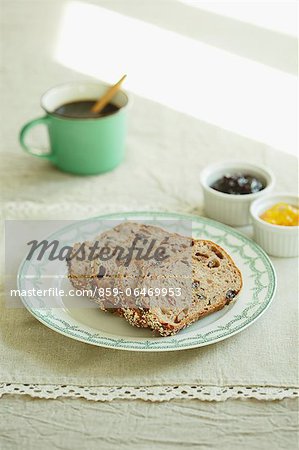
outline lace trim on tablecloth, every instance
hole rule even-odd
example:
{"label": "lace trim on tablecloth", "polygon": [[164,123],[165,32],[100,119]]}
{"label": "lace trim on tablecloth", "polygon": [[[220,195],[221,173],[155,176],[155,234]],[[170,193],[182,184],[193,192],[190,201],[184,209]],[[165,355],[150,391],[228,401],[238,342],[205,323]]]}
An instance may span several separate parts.
{"label": "lace trim on tablecloth", "polygon": [[140,400],[158,402],[173,400],[186,400],[197,399],[203,401],[224,401],[228,399],[252,399],[273,401],[274,400],[281,400],[285,398],[295,398],[299,397],[299,389],[291,388],[265,387],[230,386],[226,387],[189,385],[167,386],[133,387],[110,387],[106,386],[98,387],[86,387],[80,386],[25,384],[3,383],[0,386],[0,397],[6,394],[19,395],[28,395],[35,398],[52,399],[56,399],[60,397],[79,398],[96,401],[129,400]]}

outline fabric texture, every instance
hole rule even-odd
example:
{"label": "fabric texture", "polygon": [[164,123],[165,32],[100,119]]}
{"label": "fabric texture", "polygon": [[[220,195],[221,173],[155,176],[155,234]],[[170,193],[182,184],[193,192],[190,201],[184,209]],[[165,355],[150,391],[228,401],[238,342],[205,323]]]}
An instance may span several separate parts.
{"label": "fabric texture", "polygon": [[[229,339],[207,347],[185,351],[151,354],[129,352],[100,348],[77,342],[58,334],[42,325],[24,309],[6,309],[3,293],[0,320],[0,383],[24,383],[46,385],[122,386],[183,385],[223,386],[298,387],[297,324],[298,320],[297,291],[297,260],[272,258],[279,279],[276,297],[265,315],[243,332]],[[60,173],[49,167],[47,163],[37,161],[40,171],[30,167],[26,155],[11,155],[10,162],[15,158],[19,167],[16,183],[24,182],[23,188],[18,191],[17,200],[13,199],[16,189],[7,173],[15,170],[13,163],[5,166],[6,177],[1,181],[5,198],[2,218],[11,219],[48,219],[85,218],[112,211],[156,209],[181,212],[203,212],[197,177],[186,177],[190,165],[182,156],[182,151],[173,151],[170,159],[170,151],[164,155],[175,172],[176,183],[174,184],[166,169],[158,165],[161,149],[153,147],[150,158],[156,158],[155,171],[155,181],[153,185],[151,163],[143,161],[150,157],[147,151],[140,146],[138,161],[147,189],[139,187],[140,179],[128,176],[135,163],[126,163],[115,171],[99,177],[80,178]],[[268,165],[276,172],[278,190],[294,190],[294,169],[293,158],[278,153],[274,161],[266,158],[267,151],[259,147],[259,153],[253,151],[250,160],[260,164],[266,159]],[[191,147],[192,159],[199,162],[196,172],[214,159],[216,155],[197,158],[195,148]],[[239,138],[235,145],[246,147],[247,140]],[[96,192],[103,192],[100,201],[93,202]],[[153,111],[158,115],[159,107],[151,104]],[[237,148],[232,146],[231,157]],[[129,147],[128,158],[133,158]],[[251,233],[250,227],[242,231]],[[278,170],[279,162],[284,171]],[[181,173],[175,168],[180,164]],[[45,177],[50,178],[44,186]],[[177,114],[169,111],[170,117]],[[33,176],[35,187],[31,186]],[[126,185],[126,190],[122,189],[122,184]],[[28,169],[31,176],[26,176]]]}
{"label": "fabric texture", "polygon": [[1,399],[0,420],[3,431],[0,435],[0,447],[6,450],[26,449],[35,450],[45,449],[58,450],[80,450],[84,449],[95,450],[100,449],[111,450],[118,449],[129,450],[170,449],[187,449],[240,450],[240,448],[248,450],[282,450],[296,449],[298,445],[298,436],[296,431],[298,426],[298,400],[287,399],[277,402],[263,402],[255,400],[240,401],[234,400],[223,402],[179,401],[156,403],[138,401],[90,402],[80,399],[73,401],[68,399],[48,400],[32,400],[28,397],[6,396]]}
{"label": "fabric texture", "polygon": [[[100,176],[82,177],[62,173],[46,161],[24,154],[17,142],[17,135],[22,125],[31,118],[43,114],[39,106],[39,95],[49,87],[64,81],[87,79],[85,75],[75,73],[53,61],[49,44],[53,23],[58,23],[64,2],[26,2],[22,5],[5,2],[5,8],[11,25],[6,27],[8,45],[4,50],[4,57],[12,62],[3,69],[4,82],[2,92],[2,103],[8,106],[4,113],[10,118],[5,123],[2,136],[0,189],[1,193],[2,219],[83,219],[103,213],[138,210],[162,210],[203,214],[203,199],[199,181],[199,171],[207,165],[216,161],[240,159],[270,168],[276,173],[276,191],[296,192],[297,167],[296,159],[267,146],[170,109],[144,98],[135,97],[130,114],[126,156],[124,162],[115,170]],[[296,259],[273,259],[278,278],[277,294],[269,310],[257,322],[241,333],[227,340],[205,348],[157,354],[133,353],[95,347],[71,340],[50,330],[41,324],[24,309],[7,309],[2,289],[0,313],[0,383],[53,385],[116,386],[186,385],[227,386],[298,387],[297,323],[298,315],[296,292]],[[26,24],[26,39],[15,39],[21,24]],[[23,90],[24,76],[17,68],[22,67],[27,70],[28,86]],[[39,65],[35,63],[35,56],[43,55]],[[45,23],[39,19],[46,14],[49,20]],[[32,138],[36,143],[39,139],[38,131]],[[15,63],[10,54],[19,54]],[[11,96],[15,88],[19,95]]]}

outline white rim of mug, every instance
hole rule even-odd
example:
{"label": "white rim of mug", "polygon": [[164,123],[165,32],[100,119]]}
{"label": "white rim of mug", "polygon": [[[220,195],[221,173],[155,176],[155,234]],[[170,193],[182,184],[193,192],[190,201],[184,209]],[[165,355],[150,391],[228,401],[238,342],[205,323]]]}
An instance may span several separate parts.
{"label": "white rim of mug", "polygon": [[94,82],[90,81],[86,82],[82,81],[72,81],[74,82],[61,83],[54,86],[46,90],[42,95],[40,101],[40,105],[43,110],[49,115],[61,120],[72,120],[76,121],[83,120],[94,121],[103,120],[109,118],[110,116],[114,116],[120,113],[124,110],[131,106],[132,100],[131,96],[124,90],[120,88],[119,92],[123,93],[126,98],[126,104],[118,109],[118,111],[108,115],[100,117],[87,117],[83,118],[71,117],[64,117],[54,113],[53,111],[49,111],[44,104],[44,100],[46,96],[51,92],[59,89],[63,87],[70,86],[83,85],[104,86],[108,88],[111,86],[109,83],[101,82]]}

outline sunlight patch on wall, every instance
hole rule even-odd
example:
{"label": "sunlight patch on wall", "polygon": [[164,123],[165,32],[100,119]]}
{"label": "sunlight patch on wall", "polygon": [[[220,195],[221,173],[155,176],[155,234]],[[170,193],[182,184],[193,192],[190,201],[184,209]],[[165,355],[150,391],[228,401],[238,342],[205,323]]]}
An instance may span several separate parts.
{"label": "sunlight patch on wall", "polygon": [[293,36],[297,36],[298,30],[297,8],[298,6],[296,1],[251,0],[251,1],[242,0],[228,1],[226,0],[218,1],[184,0],[177,0],[181,3],[227,17],[245,22],[253,25],[271,30]]}
{"label": "sunlight patch on wall", "polygon": [[75,1],[67,4],[61,24],[54,56],[59,63],[78,72],[113,83],[117,81],[123,73],[127,73],[126,88],[130,91],[179,111],[243,135],[269,144],[288,152],[296,152],[296,77],[202,43],[198,41],[98,6]]}

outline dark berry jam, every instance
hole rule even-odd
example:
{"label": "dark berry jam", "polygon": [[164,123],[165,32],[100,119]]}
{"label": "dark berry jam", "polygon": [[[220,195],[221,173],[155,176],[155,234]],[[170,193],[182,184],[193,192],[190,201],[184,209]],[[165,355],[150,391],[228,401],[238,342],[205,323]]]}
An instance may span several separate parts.
{"label": "dark berry jam", "polygon": [[238,173],[231,175],[225,175],[213,183],[210,187],[220,192],[230,194],[237,195],[252,194],[260,191],[264,189],[265,185],[261,181],[255,177],[247,174]]}

